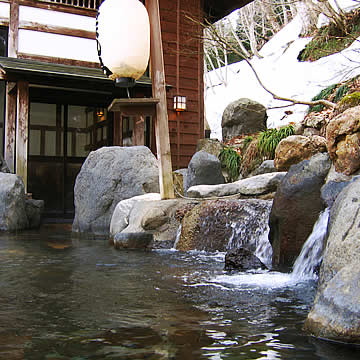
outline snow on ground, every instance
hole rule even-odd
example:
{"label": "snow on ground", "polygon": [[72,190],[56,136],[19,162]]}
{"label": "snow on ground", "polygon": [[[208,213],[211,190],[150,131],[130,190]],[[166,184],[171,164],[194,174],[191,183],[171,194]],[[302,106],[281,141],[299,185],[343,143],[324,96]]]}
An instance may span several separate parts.
{"label": "snow on ground", "polygon": [[[314,62],[299,62],[297,58],[300,52],[311,39],[299,37],[302,26],[302,20],[300,16],[296,16],[292,21],[263,46],[260,52],[262,59],[252,58],[251,63],[257,72],[264,85],[279,96],[309,101],[323,89],[331,85],[351,78],[360,74],[360,38],[352,44],[352,46],[339,53],[324,57]],[[227,86],[220,83],[218,72],[224,72],[224,69],[218,69],[209,73],[205,77],[205,108],[206,118],[210,127],[212,138],[222,139],[221,122],[223,112],[228,104],[240,98],[245,97],[260,102],[267,108],[268,119],[267,126],[271,128],[285,125],[290,122],[301,122],[309,107],[302,105],[298,105],[282,108],[270,109],[288,104],[286,102],[276,100],[260,86],[248,64],[243,61],[228,66],[228,77]],[[293,111],[292,115],[286,115],[285,111]]]}

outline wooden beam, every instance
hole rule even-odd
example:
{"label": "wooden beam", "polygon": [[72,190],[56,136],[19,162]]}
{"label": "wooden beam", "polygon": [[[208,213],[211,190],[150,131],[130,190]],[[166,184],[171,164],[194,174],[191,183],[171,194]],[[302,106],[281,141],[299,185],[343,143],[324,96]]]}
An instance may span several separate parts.
{"label": "wooden beam", "polygon": [[17,0],[15,0],[10,3],[10,20],[9,24],[8,43],[8,56],[11,57],[17,57],[18,47],[18,43],[19,21],[19,4]]}
{"label": "wooden beam", "polygon": [[157,153],[159,164],[159,178],[161,199],[171,199],[175,198],[172,173],[170,142],[168,126],[168,121],[165,76],[162,40],[159,7],[159,0],[148,0],[147,5],[150,22],[150,45],[151,67],[153,97],[157,98],[160,100],[156,107],[155,130]]}
{"label": "wooden beam", "polygon": [[20,176],[23,180],[25,187],[25,192],[27,192],[27,178],[28,144],[28,130],[29,108],[29,86],[28,82],[24,81],[18,81],[17,90],[17,100],[16,133],[16,174]]}
{"label": "wooden beam", "polygon": [[29,30],[48,33],[62,35],[70,36],[89,39],[96,40],[96,31],[88,31],[79,29],[75,29],[50,25],[46,25],[34,22],[28,21],[22,21],[19,25],[19,29],[25,30]]}
{"label": "wooden beam", "polygon": [[15,82],[8,82],[6,88],[6,101],[5,124],[5,143],[4,150],[5,152],[4,157],[7,164],[11,172],[14,173],[15,167],[15,133],[16,111],[16,101],[17,95]]}
{"label": "wooden beam", "polygon": [[108,108],[108,111],[119,112],[121,116],[140,116],[138,115],[147,116],[155,116],[156,112],[156,106],[159,102],[159,99],[149,98],[121,98],[117,99],[114,99],[111,104]]}
{"label": "wooden beam", "polygon": [[99,68],[100,70],[100,66],[98,62],[89,62],[87,61],[70,59],[62,58],[47,56],[37,55],[22,53],[18,53],[18,58],[21,59],[39,61],[49,63],[61,64],[66,65],[85,67],[94,68]]}

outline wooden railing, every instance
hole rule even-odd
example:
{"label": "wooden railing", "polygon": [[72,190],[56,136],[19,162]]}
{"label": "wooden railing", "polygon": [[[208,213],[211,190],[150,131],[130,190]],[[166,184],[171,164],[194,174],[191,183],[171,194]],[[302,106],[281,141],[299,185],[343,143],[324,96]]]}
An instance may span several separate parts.
{"label": "wooden railing", "polygon": [[100,5],[102,1],[103,0],[39,0],[37,1],[48,3],[53,3],[70,6],[73,7],[85,9],[92,9],[97,10]]}

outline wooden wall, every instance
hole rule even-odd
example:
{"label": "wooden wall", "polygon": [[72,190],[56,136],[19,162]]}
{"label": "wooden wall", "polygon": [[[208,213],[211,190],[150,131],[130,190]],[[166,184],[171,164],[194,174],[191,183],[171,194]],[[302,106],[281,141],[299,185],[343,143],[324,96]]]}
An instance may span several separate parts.
{"label": "wooden wall", "polygon": [[[186,167],[196,148],[197,140],[204,137],[203,74],[203,63],[201,33],[201,27],[186,16],[190,16],[201,21],[203,13],[203,0],[160,0],[160,9],[163,43],[166,83],[171,86],[167,93],[169,125],[173,169]],[[98,66],[96,61],[95,26],[95,18],[96,12],[93,10],[79,9],[55,3],[51,4],[33,0],[0,0],[0,5],[4,6],[4,11],[0,13],[0,21],[4,24],[9,21],[9,56],[42,61],[93,67]],[[173,109],[173,97],[178,94],[187,97],[187,111],[177,114]],[[47,41],[40,41],[43,37]]]}
{"label": "wooden wall", "polygon": [[[166,82],[171,88],[167,93],[170,138],[173,168],[182,168],[187,166],[196,149],[197,140],[204,137],[203,75],[203,62],[201,32],[201,27],[195,20],[202,20],[203,13],[201,0],[160,0],[160,10],[163,42]],[[187,111],[177,114],[173,109],[173,96],[177,94],[187,97]],[[191,21],[188,17],[194,18]]]}

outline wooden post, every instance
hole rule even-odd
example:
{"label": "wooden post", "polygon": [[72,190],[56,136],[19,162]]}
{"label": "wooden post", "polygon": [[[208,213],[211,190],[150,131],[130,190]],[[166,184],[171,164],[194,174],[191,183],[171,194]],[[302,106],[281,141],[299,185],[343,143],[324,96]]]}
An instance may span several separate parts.
{"label": "wooden post", "polygon": [[25,187],[25,192],[27,192],[27,172],[28,150],[28,124],[29,102],[29,89],[28,82],[24,81],[18,81],[17,92],[17,101],[16,134],[16,174],[20,176],[23,180]]}
{"label": "wooden post", "polygon": [[19,15],[19,5],[18,0],[14,0],[10,2],[10,18],[9,23],[8,44],[8,56],[11,57],[17,58],[18,49],[18,45]]}
{"label": "wooden post", "polygon": [[171,199],[175,198],[172,174],[172,170],[170,144],[168,121],[165,77],[163,53],[160,19],[159,8],[159,0],[148,0],[147,4],[150,22],[150,47],[151,67],[152,85],[153,97],[159,99],[159,103],[157,103],[156,108],[155,129],[157,153],[159,164],[159,178],[161,199]]}
{"label": "wooden post", "polygon": [[5,135],[4,158],[11,172],[14,173],[15,169],[15,133],[16,111],[16,103],[17,99],[16,84],[15,82],[8,82],[6,88],[6,103],[5,126]]}

